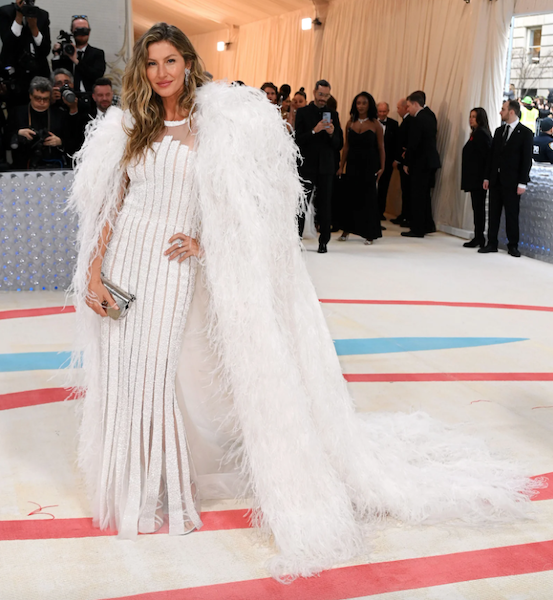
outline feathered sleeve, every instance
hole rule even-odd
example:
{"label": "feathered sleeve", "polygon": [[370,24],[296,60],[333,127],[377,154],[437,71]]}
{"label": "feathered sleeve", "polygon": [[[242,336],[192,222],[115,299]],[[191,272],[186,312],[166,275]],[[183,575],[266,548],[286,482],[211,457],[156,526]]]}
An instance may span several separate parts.
{"label": "feathered sleeve", "polygon": [[114,222],[117,213],[118,201],[124,179],[124,173],[120,165],[125,147],[127,137],[123,129],[124,112],[114,106],[109,110],[104,118],[92,120],[87,129],[85,142],[75,157],[74,181],[69,195],[69,209],[77,213],[79,228],[77,240],[78,248],[78,259],[71,290],[76,297],[76,302],[84,302],[88,283],[88,268],[97,248],[99,237],[106,222]]}
{"label": "feathered sleeve", "polygon": [[121,164],[127,137],[123,128],[123,120],[127,117],[119,108],[111,107],[104,118],[93,120],[87,128],[85,142],[75,158],[74,180],[69,197],[69,209],[77,214],[79,226],[77,240],[78,255],[76,268],[69,293],[76,309],[76,326],[71,363],[72,369],[67,369],[69,380],[67,386],[73,388],[72,397],[80,398],[77,407],[80,423],[78,462],[85,476],[85,481],[89,496],[93,499],[98,492],[98,462],[95,457],[102,438],[102,400],[99,377],[101,363],[100,350],[100,332],[101,318],[88,308],[85,302],[87,294],[90,263],[98,249],[98,242],[106,222],[114,223],[117,216],[120,195],[125,177]]}

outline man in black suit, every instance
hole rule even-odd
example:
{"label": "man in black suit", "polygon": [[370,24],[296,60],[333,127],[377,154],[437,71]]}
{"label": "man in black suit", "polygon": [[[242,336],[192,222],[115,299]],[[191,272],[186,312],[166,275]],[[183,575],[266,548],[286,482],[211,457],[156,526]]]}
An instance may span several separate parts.
{"label": "man in black suit", "polygon": [[52,65],[53,69],[64,68],[73,73],[76,92],[91,92],[95,81],[104,75],[106,68],[106,64],[104,51],[89,45],[89,40],[91,29],[86,15],[77,15],[72,18],[71,31],[75,39],[74,50],[73,54],[63,53],[60,43],[54,45],[53,51],[55,55],[52,59]]}
{"label": "man in black suit", "polygon": [[27,101],[29,86],[35,76],[49,77],[50,71],[47,59],[51,48],[49,14],[42,8],[26,6],[25,0],[17,0],[11,4],[0,7],[0,36],[2,43],[2,49],[0,55],[0,67],[5,70],[8,66],[14,68],[14,87],[10,92],[7,98],[8,107],[14,107]]}
{"label": "man in black suit", "polygon": [[489,209],[488,243],[477,251],[481,253],[498,252],[498,234],[503,206],[505,210],[506,230],[508,241],[508,252],[511,256],[520,257],[520,253],[518,249],[519,237],[519,223],[520,197],[526,191],[526,187],[530,179],[530,171],[532,164],[533,134],[531,130],[520,123],[520,104],[512,99],[503,103],[500,113],[504,125],[496,129],[486,169],[486,178],[484,182],[484,189],[489,189],[490,200]]}
{"label": "man in black suit", "polygon": [[425,234],[436,231],[432,215],[431,196],[431,189],[434,185],[435,175],[441,164],[436,145],[437,127],[437,121],[434,113],[425,104],[425,95],[417,90],[407,97],[407,104],[411,122],[405,155],[404,170],[410,177],[411,183],[411,231],[401,233],[402,236],[423,238]]}
{"label": "man in black suit", "polygon": [[[295,130],[296,140],[304,161],[299,168],[301,176],[307,181],[305,187],[308,198],[315,187],[314,204],[320,232],[318,253],[327,253],[327,244],[330,239],[331,229],[331,204],[333,180],[337,170],[335,159],[335,153],[343,148],[343,134],[340,124],[338,113],[327,109],[326,104],[330,96],[330,84],[325,80],[321,80],[316,83],[314,94],[314,100],[309,105],[298,110],[296,114]],[[305,218],[303,214],[299,219],[299,235],[302,236],[305,222]]]}
{"label": "man in black suit", "polygon": [[402,227],[410,227],[411,213],[411,209],[410,196],[411,192],[409,175],[403,170],[405,153],[407,148],[407,144],[409,128],[411,121],[407,105],[407,100],[403,98],[397,102],[397,109],[398,115],[402,118],[402,122],[398,127],[397,145],[395,153],[395,162],[392,164],[398,168],[400,177],[402,196],[402,206],[401,213],[395,218],[391,219],[391,222]]}
{"label": "man in black suit", "polygon": [[380,102],[377,106],[377,113],[379,121],[384,129],[385,165],[385,169],[378,183],[378,201],[381,220],[385,220],[384,212],[385,213],[387,197],[390,182],[394,167],[393,166],[397,150],[399,125],[397,121],[388,117],[390,110],[389,104],[385,102]]}

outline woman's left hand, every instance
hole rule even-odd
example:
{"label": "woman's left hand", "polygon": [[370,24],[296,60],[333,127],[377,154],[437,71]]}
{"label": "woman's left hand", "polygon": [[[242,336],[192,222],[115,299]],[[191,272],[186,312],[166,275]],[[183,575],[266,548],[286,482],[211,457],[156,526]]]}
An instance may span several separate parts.
{"label": "woman's left hand", "polygon": [[177,233],[169,239],[169,243],[173,245],[163,254],[169,256],[169,260],[178,259],[179,264],[191,256],[199,257],[201,253],[200,245],[196,239],[181,233]]}

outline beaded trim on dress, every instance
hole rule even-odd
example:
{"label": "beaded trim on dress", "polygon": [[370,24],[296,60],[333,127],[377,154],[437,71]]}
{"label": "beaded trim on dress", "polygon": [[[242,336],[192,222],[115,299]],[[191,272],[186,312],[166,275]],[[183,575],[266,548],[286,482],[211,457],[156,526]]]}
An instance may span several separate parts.
{"label": "beaded trim on dress", "polygon": [[163,124],[167,127],[175,127],[183,125],[189,121],[189,116],[184,119],[179,121],[169,121],[165,120]]}

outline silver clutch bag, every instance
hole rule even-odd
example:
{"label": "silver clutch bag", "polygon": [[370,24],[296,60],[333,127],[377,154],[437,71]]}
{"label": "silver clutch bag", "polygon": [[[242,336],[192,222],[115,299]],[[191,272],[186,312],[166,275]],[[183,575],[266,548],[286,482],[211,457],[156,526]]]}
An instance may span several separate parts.
{"label": "silver clutch bag", "polygon": [[107,315],[114,320],[118,320],[124,318],[131,307],[136,298],[133,294],[125,291],[111,282],[102,273],[101,277],[101,281],[108,291],[112,296],[119,308],[119,310],[106,306]]}

